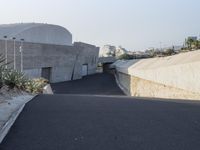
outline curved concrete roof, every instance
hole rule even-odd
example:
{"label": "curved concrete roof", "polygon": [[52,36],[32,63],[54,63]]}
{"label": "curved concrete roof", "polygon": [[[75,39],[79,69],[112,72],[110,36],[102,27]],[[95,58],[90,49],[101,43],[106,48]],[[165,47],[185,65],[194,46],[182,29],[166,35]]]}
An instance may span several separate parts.
{"label": "curved concrete roof", "polygon": [[25,39],[25,41],[35,43],[55,44],[58,45],[72,45],[72,35],[68,30],[63,27],[56,25],[47,24],[35,23],[23,23],[19,24],[10,24],[0,25],[0,39],[4,39],[4,36],[8,36],[8,39],[12,39],[14,37],[17,39],[15,40]]}

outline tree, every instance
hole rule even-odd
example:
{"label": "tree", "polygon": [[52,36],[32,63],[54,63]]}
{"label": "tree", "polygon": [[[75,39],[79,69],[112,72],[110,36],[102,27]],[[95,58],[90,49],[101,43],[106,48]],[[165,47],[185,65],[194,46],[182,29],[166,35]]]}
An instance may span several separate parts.
{"label": "tree", "polygon": [[192,45],[195,49],[199,49],[200,47],[200,41],[197,40],[193,42]]}
{"label": "tree", "polygon": [[144,52],[150,56],[150,57],[154,57],[156,54],[156,50],[154,49],[149,49],[151,50],[147,50]]}
{"label": "tree", "polygon": [[135,59],[134,58],[134,56],[132,55],[127,54],[123,54],[119,56],[118,59],[125,60]]}
{"label": "tree", "polygon": [[170,56],[174,54],[175,53],[174,49],[168,49],[164,51],[164,55]]}
{"label": "tree", "polygon": [[115,53],[114,53],[110,51],[106,53],[107,55],[107,56],[111,57],[115,57]]}
{"label": "tree", "polygon": [[196,41],[194,39],[190,38],[189,37],[186,41],[186,45],[188,46],[188,49],[192,49],[192,44]]}
{"label": "tree", "polygon": [[5,66],[9,64],[9,63],[6,64],[5,60],[5,56],[2,54],[0,54],[0,88],[2,88],[3,84],[3,76],[4,74],[7,70]]}

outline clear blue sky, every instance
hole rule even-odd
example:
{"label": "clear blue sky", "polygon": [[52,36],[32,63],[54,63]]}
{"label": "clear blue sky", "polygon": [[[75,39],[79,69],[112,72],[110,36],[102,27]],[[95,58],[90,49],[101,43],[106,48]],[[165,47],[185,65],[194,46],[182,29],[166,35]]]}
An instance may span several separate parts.
{"label": "clear blue sky", "polygon": [[0,0],[0,22],[1,24],[21,22],[35,22],[57,24],[65,27],[72,32],[74,40],[86,42],[100,46],[107,44],[120,45],[130,50],[140,50],[151,47],[159,47],[161,41],[162,46],[179,45],[183,43],[185,37],[194,35],[199,36],[200,34],[200,0]]}

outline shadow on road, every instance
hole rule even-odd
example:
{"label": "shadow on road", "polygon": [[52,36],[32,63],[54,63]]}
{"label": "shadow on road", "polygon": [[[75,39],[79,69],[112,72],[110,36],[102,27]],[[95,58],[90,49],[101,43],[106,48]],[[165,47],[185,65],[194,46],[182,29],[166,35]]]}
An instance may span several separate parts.
{"label": "shadow on road", "polygon": [[84,77],[83,78],[83,79],[72,81],[57,83],[51,85],[53,90],[55,94],[82,94],[101,95],[124,95],[124,94],[121,89],[120,89],[116,83],[114,76],[111,74],[103,73],[101,74],[97,74]]}

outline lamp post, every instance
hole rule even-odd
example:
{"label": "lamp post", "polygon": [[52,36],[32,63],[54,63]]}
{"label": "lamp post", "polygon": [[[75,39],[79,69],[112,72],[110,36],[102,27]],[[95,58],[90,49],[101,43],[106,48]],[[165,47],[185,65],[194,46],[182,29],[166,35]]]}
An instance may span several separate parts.
{"label": "lamp post", "polygon": [[4,36],[5,42],[5,58],[6,70],[7,68],[8,59],[8,55],[7,42],[7,36]]}
{"label": "lamp post", "polygon": [[162,51],[162,42],[160,42],[160,51]]}
{"label": "lamp post", "polygon": [[15,42],[16,38],[15,37],[11,38],[13,39],[14,45],[14,70],[16,70],[16,46],[15,48],[16,40]]}
{"label": "lamp post", "polygon": [[20,51],[21,55],[21,72],[23,72],[23,45],[24,39],[21,39]]}

